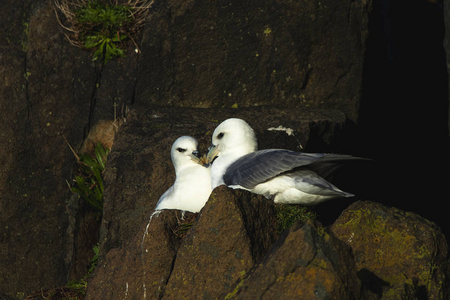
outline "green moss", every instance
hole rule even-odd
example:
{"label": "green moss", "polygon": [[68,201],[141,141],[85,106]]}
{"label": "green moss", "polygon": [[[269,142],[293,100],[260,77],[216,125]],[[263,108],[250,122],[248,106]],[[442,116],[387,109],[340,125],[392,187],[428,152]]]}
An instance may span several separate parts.
{"label": "green moss", "polygon": [[286,229],[290,228],[294,223],[299,222],[303,223],[310,219],[316,219],[316,214],[307,207],[298,205],[276,204],[277,218],[277,232],[280,233]]}

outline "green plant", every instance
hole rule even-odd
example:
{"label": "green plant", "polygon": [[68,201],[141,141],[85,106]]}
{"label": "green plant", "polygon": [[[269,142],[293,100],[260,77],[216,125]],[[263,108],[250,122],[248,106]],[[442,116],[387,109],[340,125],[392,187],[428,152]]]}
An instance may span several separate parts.
{"label": "green plant", "polygon": [[67,282],[66,288],[70,289],[77,293],[78,295],[83,297],[84,298],[86,291],[87,286],[87,282],[89,278],[97,266],[98,262],[99,250],[99,246],[98,244],[93,247],[94,256],[90,260],[87,274],[82,278],[79,280]]}
{"label": "green plant", "polygon": [[134,37],[143,25],[144,21],[149,9],[153,3],[153,0],[133,0],[123,1],[119,4],[119,0],[54,0],[56,13],[58,21],[63,28],[67,30],[66,37],[71,44],[75,46],[93,51],[93,60],[102,60],[106,64],[112,57],[125,57],[126,41],[131,40],[135,45],[138,51],[137,46],[134,40]]}
{"label": "green plant", "polygon": [[93,55],[93,61],[103,57],[103,62],[105,63],[114,57],[125,57],[122,42],[130,37],[126,29],[133,20],[132,15],[133,9],[129,6],[105,4],[99,1],[93,1],[78,9],[75,13],[75,17],[80,25],[80,33],[79,37],[85,48],[94,50]]}
{"label": "green plant", "polygon": [[105,166],[109,149],[106,149],[98,142],[95,148],[95,157],[92,157],[88,154],[76,155],[78,162],[79,169],[75,177],[76,187],[71,187],[72,191],[78,194],[93,208],[100,214],[103,212],[103,194],[104,188],[102,175],[105,168]]}
{"label": "green plant", "polygon": [[197,214],[191,213],[187,213],[183,212],[180,220],[177,217],[177,225],[176,227],[172,229],[172,231],[175,235],[177,237],[180,239],[184,238],[187,234],[190,229],[194,224],[196,219]]}
{"label": "green plant", "polygon": [[290,228],[294,223],[299,222],[303,223],[310,219],[316,219],[316,214],[307,207],[298,205],[276,204],[277,218],[277,232],[280,233],[286,229]]}

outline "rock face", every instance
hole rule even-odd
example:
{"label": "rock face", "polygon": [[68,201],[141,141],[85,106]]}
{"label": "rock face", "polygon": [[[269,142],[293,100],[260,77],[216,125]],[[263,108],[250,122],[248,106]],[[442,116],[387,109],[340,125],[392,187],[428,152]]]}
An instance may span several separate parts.
{"label": "rock face", "polygon": [[238,279],[249,271],[255,262],[260,259],[277,237],[275,226],[275,215],[273,204],[260,197],[241,191],[234,191],[221,187],[214,191],[209,201],[200,214],[187,217],[187,221],[182,221],[180,211],[164,211],[143,223],[132,239],[121,247],[109,250],[89,283],[87,299],[110,299],[122,294],[124,298],[147,298],[154,299],[162,297],[182,298],[186,295],[202,295],[208,298],[215,298],[229,291]]}
{"label": "rock face", "polygon": [[[243,297],[252,291],[262,294],[253,283],[261,283],[264,290],[273,278],[268,277],[277,260],[287,256],[300,261],[291,266],[286,259],[271,293],[289,286],[285,293],[294,293],[309,284],[315,296],[340,295],[356,298],[359,284],[355,278],[348,248],[315,223],[294,227],[272,248],[279,235],[273,231],[273,205],[265,199],[245,192],[219,188],[200,214],[194,216],[188,231],[177,212],[165,212],[148,224],[151,213],[160,195],[173,183],[174,175],[169,153],[170,146],[177,137],[188,134],[196,137],[205,151],[214,127],[225,118],[239,117],[248,121],[256,130],[260,148],[278,147],[299,150],[301,146],[328,145],[344,127],[346,120],[356,120],[361,92],[361,77],[370,1],[252,1],[244,3],[237,1],[156,1],[138,43],[141,53],[136,53],[131,43],[126,57],[103,65],[92,62],[88,52],[73,47],[64,40],[64,32],[57,22],[51,0],[4,1],[0,13],[0,108],[3,113],[0,123],[0,296],[22,297],[33,291],[61,286],[85,275],[92,245],[100,238],[100,264],[89,284],[88,298],[145,298],[177,297],[186,293],[200,294],[205,297]],[[127,117],[116,137],[104,176],[105,192],[104,214],[100,225],[86,206],[70,193],[66,182],[71,180],[75,160],[64,138],[77,150],[99,123],[114,120],[114,106],[118,116]],[[427,235],[405,236],[404,245],[428,251],[418,255],[407,255],[413,262],[422,264],[414,271],[403,271],[409,275],[403,295],[442,295],[442,268],[432,267],[434,277],[426,282],[425,262],[441,262],[448,252],[439,233],[431,226],[423,230]],[[355,244],[350,244],[356,257],[357,276],[372,295],[387,295],[402,288],[401,278],[391,282],[389,271],[375,269],[372,262],[365,265]],[[291,281],[302,278],[303,272],[314,273],[320,283]],[[392,284],[391,288],[372,286],[367,283],[370,276]],[[436,248],[415,246],[431,235],[436,240]],[[332,231],[345,242],[350,238],[335,227]],[[325,274],[339,278],[339,282],[323,281]],[[295,252],[294,245],[302,245],[307,252]]]}
{"label": "rock face", "polygon": [[322,299],[360,299],[360,282],[356,274],[356,269],[350,248],[341,241],[328,233],[319,225],[309,222],[302,226],[296,224],[282,237],[263,263],[257,265],[247,278],[241,281],[233,292],[228,294],[228,298],[239,299],[273,299],[277,298],[284,299],[311,299],[315,298]]}
{"label": "rock face", "polygon": [[150,223],[150,218],[141,224],[141,230],[137,231],[131,239],[123,247],[111,249],[103,260],[96,269],[95,274],[89,284],[89,292],[88,297],[95,299],[137,298],[137,299],[149,297],[151,299],[155,299],[160,297],[164,291],[165,285],[170,275],[180,242],[179,237],[175,234],[175,230],[179,225],[179,221],[181,216],[180,212],[174,211],[166,211],[158,216],[154,216]]}
{"label": "rock face", "polygon": [[[83,126],[86,124],[89,112],[89,104],[85,98],[90,92],[84,84],[92,78],[88,70],[89,63],[88,56],[84,53],[79,53],[65,44],[56,22],[52,8],[41,1],[11,1],[3,4],[0,15],[2,30],[0,35],[0,108],[2,112],[0,142],[0,292],[15,296],[43,288],[49,288],[66,284],[73,253],[73,230],[68,231],[71,218],[75,219],[77,210],[69,217],[67,203],[71,194],[64,180],[71,180],[71,170],[74,162],[73,157],[64,140],[63,135],[72,143],[81,143],[83,136]],[[81,81],[74,80],[74,74],[85,74]]]}
{"label": "rock face", "polygon": [[446,289],[446,275],[448,248],[445,238],[437,227],[432,223],[415,214],[406,212],[393,208],[389,208],[373,202],[356,202],[345,210],[341,216],[331,228],[335,235],[352,247],[359,276],[366,287],[376,298],[389,299],[407,298],[412,299],[443,299],[447,296]]}
{"label": "rock face", "polygon": [[274,105],[294,108],[303,106],[337,108],[343,111],[351,120],[356,120],[361,92],[362,63],[354,63],[363,59],[370,1],[254,1],[241,2],[232,0],[223,2],[191,1],[184,2],[170,1],[156,4],[144,31],[142,51],[143,57],[139,76],[144,80],[138,80],[136,88],[136,101],[149,101],[154,104],[167,103],[174,106],[213,107],[230,107],[235,104],[244,107],[259,105]]}
{"label": "rock face", "polygon": [[[91,299],[106,299],[118,294],[133,298],[163,298],[171,299],[191,295],[208,298],[238,298],[242,299],[278,296],[291,297],[296,296],[343,299],[378,298],[392,299],[401,296],[445,296],[447,244],[442,234],[436,226],[414,214],[401,211],[370,202],[357,202],[346,210],[328,231],[317,223],[297,224],[279,237],[275,230],[275,214],[273,204],[264,198],[247,192],[220,187],[215,190],[203,210],[190,221],[190,228],[181,239],[176,233],[180,229],[179,213],[165,212],[154,218],[148,227],[148,234],[143,238],[149,217],[159,197],[173,182],[173,172],[168,153],[172,142],[186,130],[183,124],[201,123],[187,130],[200,140],[201,149],[205,150],[215,123],[216,118],[227,113],[246,119],[250,124],[256,124],[262,115],[272,115],[269,110],[217,110],[161,108],[142,108],[130,112],[127,123],[122,126],[116,138],[105,176],[105,211],[102,227],[101,249],[102,262],[89,283],[87,297]],[[271,120],[263,127],[255,126],[257,137],[269,145],[283,139],[287,148],[295,146],[302,131],[294,129],[295,136],[289,136],[284,132],[268,130],[274,124],[296,123],[287,113],[282,120]],[[170,177],[158,176],[159,172],[166,172]],[[175,116],[177,125],[167,121]],[[308,128],[305,123],[292,128]],[[381,248],[374,257],[373,249]],[[300,119],[307,120],[307,114]]]}

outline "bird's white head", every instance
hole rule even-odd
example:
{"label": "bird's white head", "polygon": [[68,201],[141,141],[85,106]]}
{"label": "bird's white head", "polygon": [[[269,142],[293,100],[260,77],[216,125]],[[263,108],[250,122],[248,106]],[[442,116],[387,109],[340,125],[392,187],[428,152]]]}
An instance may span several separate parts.
{"label": "bird's white head", "polygon": [[174,167],[176,171],[185,166],[196,164],[199,164],[198,141],[194,138],[189,136],[182,136],[177,139],[172,146],[171,151],[171,157]]}
{"label": "bird's white head", "polygon": [[207,161],[211,163],[216,157],[227,156],[237,158],[257,150],[257,142],[255,133],[248,123],[241,119],[235,118],[230,118],[218,125],[214,131],[212,138],[212,144],[208,153]]}

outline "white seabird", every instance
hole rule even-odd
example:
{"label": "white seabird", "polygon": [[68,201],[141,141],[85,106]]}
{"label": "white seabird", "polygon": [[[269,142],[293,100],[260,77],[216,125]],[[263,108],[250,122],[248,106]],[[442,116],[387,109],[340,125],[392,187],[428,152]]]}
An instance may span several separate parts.
{"label": "white seabird", "polygon": [[171,149],[171,158],[175,169],[176,179],[174,183],[160,198],[155,208],[155,212],[165,209],[176,209],[196,213],[200,211],[207,201],[211,192],[210,168],[204,166],[200,163],[198,148],[198,143],[195,138],[188,136],[182,136],[175,141]]}
{"label": "white seabird", "polygon": [[232,118],[224,121],[215,129],[212,138],[212,144],[208,153],[207,161],[211,163],[211,184],[213,189],[218,186],[224,184],[232,188],[247,190],[254,193],[263,195],[277,203],[314,205],[329,199],[339,197],[351,197],[355,195],[343,191],[321,177],[330,175],[338,166],[339,162],[346,160],[355,160],[359,158],[348,155],[313,153],[304,153],[280,149],[270,149],[257,151],[257,143],[256,136],[253,130],[244,120]]}

